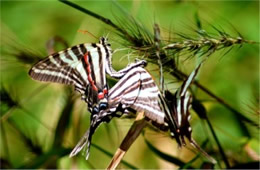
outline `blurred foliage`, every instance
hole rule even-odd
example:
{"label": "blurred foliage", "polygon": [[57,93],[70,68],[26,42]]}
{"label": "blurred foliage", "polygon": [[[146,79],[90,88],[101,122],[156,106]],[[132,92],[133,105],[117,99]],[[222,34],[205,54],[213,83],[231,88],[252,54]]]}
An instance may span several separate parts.
{"label": "blurred foliage", "polygon": [[[82,155],[72,158],[68,158],[69,153],[89,125],[89,115],[85,103],[79,99],[79,95],[72,92],[70,88],[55,84],[41,83],[31,80],[27,73],[32,64],[47,55],[46,44],[52,37],[57,36],[63,37],[70,46],[85,42],[98,42],[95,38],[88,34],[82,34],[77,30],[87,30],[98,37],[108,35],[113,49],[122,49],[129,45],[135,47],[132,42],[126,39],[110,26],[61,2],[43,1],[1,1],[1,82],[0,86],[1,98],[0,108],[1,114],[1,131],[0,146],[1,168],[106,168],[117,148],[133,121],[128,119],[114,119],[108,124],[103,124],[94,135],[90,158],[87,162]],[[231,50],[224,50],[213,53],[201,69],[198,82],[225,101],[245,117],[240,117],[234,112],[214,100],[195,85],[192,91],[196,96],[191,123],[193,130],[193,137],[201,144],[208,139],[206,151],[219,161],[215,168],[222,168],[227,167],[211,130],[213,130],[231,167],[240,168],[257,167],[260,155],[259,138],[259,128],[251,123],[245,123],[240,120],[247,118],[259,125],[259,44],[243,44],[243,47],[237,46]],[[121,1],[117,2],[109,1],[74,1],[80,6],[109,19],[120,26],[128,33],[138,35],[138,32],[133,32],[137,22],[143,34],[139,38],[147,37],[146,41],[138,42],[140,43],[153,41],[153,26],[156,22],[161,27],[161,37],[169,43],[178,42],[180,35],[188,35],[188,39],[198,35],[194,33],[194,28],[201,27],[215,37],[219,35],[215,28],[236,38],[241,34],[244,39],[259,42],[259,1],[216,1],[212,2],[198,1]],[[177,148],[176,142],[163,133],[146,128],[145,137],[140,136],[129,150],[119,168],[185,168],[190,167],[199,168],[212,167],[189,146],[181,149]],[[122,68],[137,57],[146,57],[140,47],[138,52],[133,52],[133,49],[127,48],[127,50],[119,50],[113,56],[113,67],[117,69]],[[177,65],[177,69],[188,75],[194,67],[198,58],[191,58],[185,53],[180,56]],[[174,92],[179,85],[178,77],[173,78],[171,73],[165,72],[165,87]],[[154,77],[159,83],[159,70],[154,59],[150,58],[147,69]],[[62,49],[63,45],[57,46],[58,50]],[[210,122],[212,129],[208,128],[208,122]],[[171,64],[164,67],[172,67]],[[110,80],[111,85],[115,82]],[[128,13],[132,17],[127,17]]]}

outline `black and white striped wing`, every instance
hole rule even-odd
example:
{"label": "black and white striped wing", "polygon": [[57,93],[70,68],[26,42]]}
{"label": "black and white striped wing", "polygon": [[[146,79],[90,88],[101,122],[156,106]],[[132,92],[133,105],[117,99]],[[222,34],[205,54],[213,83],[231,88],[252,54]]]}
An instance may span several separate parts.
{"label": "black and white striped wing", "polygon": [[189,87],[195,78],[197,74],[198,73],[202,63],[201,62],[183,83],[180,88],[176,91],[175,96],[176,97],[175,102],[175,112],[176,110],[175,118],[177,121],[178,126],[181,128],[185,128],[189,131],[191,131],[191,129],[189,123],[188,124],[190,117],[189,110],[191,106],[191,96],[188,90]]}
{"label": "black and white striped wing", "polygon": [[177,125],[176,121],[172,115],[170,110],[164,98],[161,94],[158,87],[153,79],[149,73],[145,69],[141,67],[137,67],[128,72],[114,87],[110,89],[109,95],[110,107],[110,111],[114,111],[118,110],[118,105],[123,108],[119,110],[129,110],[129,108],[138,112],[144,112],[144,115],[149,119],[157,126],[161,129],[170,128],[171,132],[175,133],[176,140],[179,141],[179,139],[176,133]]}
{"label": "black and white striped wing", "polygon": [[87,86],[89,83],[88,81],[86,69],[84,63],[84,55],[89,47],[92,46],[89,44],[81,44],[65,50],[54,54],[49,56],[45,59],[42,60],[37,63],[30,69],[29,74],[34,80],[36,80],[48,82],[53,82],[70,85],[74,85],[76,90],[80,92],[83,95]]}
{"label": "black and white striped wing", "polygon": [[116,108],[120,103],[123,109],[127,108],[131,108],[139,112],[144,111],[145,116],[154,121],[162,125],[164,122],[165,115],[160,106],[159,97],[158,97],[160,93],[158,88],[151,76],[144,68],[140,67],[136,67],[126,73],[124,77],[118,81],[116,85],[110,89],[109,96],[109,101],[111,102],[110,106],[114,106]]}

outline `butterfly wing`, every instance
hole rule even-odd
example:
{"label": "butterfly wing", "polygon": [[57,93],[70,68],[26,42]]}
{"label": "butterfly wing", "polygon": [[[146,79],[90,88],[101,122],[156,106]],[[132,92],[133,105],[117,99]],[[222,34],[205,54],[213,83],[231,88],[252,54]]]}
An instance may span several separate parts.
{"label": "butterfly wing", "polygon": [[[88,92],[87,102],[89,102],[90,106],[97,103],[102,99],[106,98],[107,89],[105,73],[105,67],[106,61],[105,59],[107,55],[105,52],[104,47],[99,44],[92,44],[81,44],[67,49],[49,56],[45,59],[42,60],[37,63],[30,69],[29,74],[33,79],[41,81],[49,82],[53,82],[70,85],[74,85],[75,89],[81,94],[83,99],[85,99]],[[98,98],[98,95],[101,91],[101,97]]]}
{"label": "butterfly wing", "polygon": [[[109,92],[109,103],[111,111],[121,110],[125,111],[129,110],[134,110],[138,112],[144,112],[144,115],[155,123],[159,125],[164,125],[165,120],[165,114],[163,109],[161,103],[160,93],[158,88],[151,76],[144,68],[140,67],[136,67],[131,70],[124,75],[124,77],[118,81],[116,85],[111,88]],[[119,108],[120,105],[120,110]]]}
{"label": "butterfly wing", "polygon": [[180,88],[176,91],[175,96],[175,111],[178,113],[174,114],[175,118],[181,131],[183,131],[182,134],[186,136],[189,139],[191,139],[191,129],[189,121],[190,117],[189,108],[190,110],[191,104],[191,96],[188,90],[189,87],[195,78],[203,62],[197,66],[189,76],[183,83]]}
{"label": "butterfly wing", "polygon": [[48,82],[53,82],[70,85],[74,85],[76,90],[80,92],[80,93],[84,95],[85,89],[89,83],[87,79],[87,73],[85,68],[84,67],[82,60],[86,51],[86,48],[84,44],[80,44],[82,45],[75,46],[49,56],[46,58],[42,60],[37,63],[30,69],[29,74],[34,80],[36,80]]}

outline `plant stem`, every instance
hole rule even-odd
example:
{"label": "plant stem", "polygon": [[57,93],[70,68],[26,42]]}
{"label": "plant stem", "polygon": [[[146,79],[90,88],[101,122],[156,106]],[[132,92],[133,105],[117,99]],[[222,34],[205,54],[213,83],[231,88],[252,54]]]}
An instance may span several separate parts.
{"label": "plant stem", "polygon": [[108,25],[109,25],[115,29],[119,32],[123,34],[128,38],[132,40],[133,40],[133,37],[129,35],[126,31],[122,29],[115,24],[109,19],[95,13],[80,6],[72,2],[65,0],[59,0],[59,1],[72,7],[78,10],[95,18],[103,22]]}
{"label": "plant stem", "polygon": [[226,166],[226,168],[228,168],[229,170],[230,166],[229,163],[222,147],[213,128],[212,125],[209,120],[207,116],[206,115],[206,120],[208,125],[209,125],[210,130],[217,144],[221,155]]}
{"label": "plant stem", "polygon": [[[94,147],[103,153],[110,157],[113,157],[113,154],[109,152],[101,147],[93,143],[92,144],[93,148]],[[121,163],[128,167],[130,169],[138,169],[138,168],[131,164],[123,160],[122,159]]]}

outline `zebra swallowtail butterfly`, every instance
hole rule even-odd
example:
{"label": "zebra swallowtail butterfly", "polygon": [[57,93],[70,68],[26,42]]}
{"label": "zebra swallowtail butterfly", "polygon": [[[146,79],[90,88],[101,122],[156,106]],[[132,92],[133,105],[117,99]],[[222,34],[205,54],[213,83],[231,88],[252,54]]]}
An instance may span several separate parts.
{"label": "zebra swallowtail butterfly", "polygon": [[83,100],[85,100],[88,104],[88,108],[90,112],[94,114],[99,112],[100,110],[108,108],[108,103],[107,99],[108,91],[108,87],[105,73],[113,77],[118,79],[122,77],[130,70],[135,67],[143,66],[147,63],[143,60],[141,60],[131,64],[127,67],[119,71],[115,71],[112,67],[111,59],[112,57],[112,52],[111,45],[107,42],[107,38],[101,37],[99,43],[86,43],[77,45],[60,52],[53,54],[42,60],[37,63],[30,69],[29,74],[33,79],[41,81],[61,83],[61,84],[74,85],[76,91],[80,93]]}
{"label": "zebra swallowtail butterfly", "polygon": [[114,117],[119,117],[123,114],[126,114],[130,111],[144,111],[145,116],[157,127],[162,130],[170,130],[171,134],[176,140],[179,146],[185,145],[184,137],[187,137],[191,144],[200,151],[211,161],[215,163],[216,161],[200,148],[191,136],[192,131],[189,122],[190,116],[189,109],[191,105],[191,97],[188,88],[197,74],[201,66],[201,62],[195,69],[176,92],[174,95],[167,90],[165,96],[162,96],[156,84],[149,73],[144,69],[140,67],[134,68],[128,72],[118,81],[116,85],[111,88],[108,95],[109,108],[101,111],[99,113],[92,117],[90,127],[77,145],[70,154],[70,156],[74,156],[87,144],[86,159],[88,158],[92,135],[101,123],[110,121]]}

